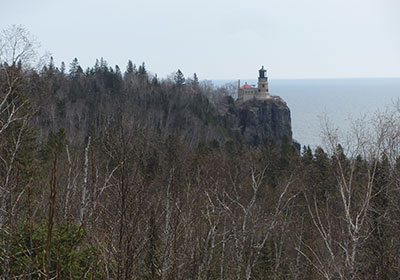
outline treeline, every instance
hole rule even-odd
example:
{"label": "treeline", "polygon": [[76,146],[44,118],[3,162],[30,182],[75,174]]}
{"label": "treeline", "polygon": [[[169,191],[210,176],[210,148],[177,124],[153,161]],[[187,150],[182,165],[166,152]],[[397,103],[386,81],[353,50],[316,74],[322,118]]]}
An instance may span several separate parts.
{"label": "treeline", "polygon": [[30,86],[29,91],[34,106],[37,110],[34,121],[36,129],[44,140],[48,132],[64,127],[68,133],[69,139],[78,138],[82,140],[89,133],[97,134],[117,120],[123,119],[133,125],[138,125],[144,128],[153,129],[165,137],[173,133],[178,133],[192,145],[197,145],[199,141],[224,143],[228,139],[233,137],[231,129],[234,124],[229,118],[218,112],[216,106],[209,101],[222,103],[234,108],[230,111],[235,112],[233,98],[228,98],[225,89],[215,89],[207,83],[200,83],[196,74],[191,78],[186,78],[179,69],[172,78],[160,80],[155,74],[149,74],[143,62],[139,67],[129,61],[123,73],[118,66],[109,67],[106,61],[102,59],[96,61],[94,66],[83,71],[77,59],[73,60],[67,71],[63,62],[60,68],[54,66],[52,58],[50,63],[39,71],[32,71],[28,73]]}
{"label": "treeline", "polygon": [[[300,155],[286,137],[279,146],[266,139],[259,147],[249,147],[239,140],[207,141],[219,137],[203,135],[222,123],[195,78],[188,81],[178,71],[174,81],[162,81],[148,75],[143,64],[137,71],[131,62],[125,73],[107,67],[104,61],[84,73],[75,59],[68,74],[63,67],[56,69],[51,63],[40,71],[24,70],[20,63],[0,65],[0,202],[0,274],[2,279],[396,279],[400,278],[399,139],[400,124],[397,110],[377,116],[369,130],[360,123],[354,127],[352,141],[342,148],[332,130],[326,130],[327,152],[319,147],[313,151],[306,146]],[[191,131],[193,122],[197,123],[198,133]],[[176,116],[171,118],[171,110],[176,110]]]}

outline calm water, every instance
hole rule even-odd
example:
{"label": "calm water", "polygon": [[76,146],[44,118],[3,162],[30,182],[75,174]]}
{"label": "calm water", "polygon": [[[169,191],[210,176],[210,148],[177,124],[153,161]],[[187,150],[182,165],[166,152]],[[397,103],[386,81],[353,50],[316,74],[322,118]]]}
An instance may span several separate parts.
{"label": "calm water", "polygon": [[[271,94],[281,96],[287,103],[291,111],[293,137],[302,145],[309,145],[314,148],[318,145],[322,145],[321,130],[321,117],[325,116],[337,127],[344,133],[349,129],[351,120],[366,117],[371,117],[378,109],[383,110],[386,106],[391,104],[400,97],[400,78],[378,78],[374,79],[270,79],[270,90]],[[222,85],[228,81],[212,81],[216,85]],[[257,80],[248,80],[248,84],[255,84]]]}

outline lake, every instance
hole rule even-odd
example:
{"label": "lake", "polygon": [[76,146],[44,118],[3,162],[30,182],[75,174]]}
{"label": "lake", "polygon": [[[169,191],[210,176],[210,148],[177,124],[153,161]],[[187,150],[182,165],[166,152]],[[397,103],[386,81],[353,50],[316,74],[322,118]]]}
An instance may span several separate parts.
{"label": "lake", "polygon": [[[283,98],[287,103],[291,111],[293,138],[297,140],[301,145],[309,145],[313,148],[322,144],[321,130],[321,118],[326,116],[335,127],[339,128],[342,133],[346,133],[349,129],[351,120],[362,118],[365,119],[371,118],[377,110],[384,110],[387,105],[393,104],[400,96],[400,78],[350,78],[346,79],[269,79],[269,86],[271,95],[277,95]],[[213,80],[212,82],[217,86],[221,86],[229,82],[237,83],[237,80]],[[246,81],[250,84],[256,84],[258,80],[252,79],[247,80],[240,80],[242,84]]]}

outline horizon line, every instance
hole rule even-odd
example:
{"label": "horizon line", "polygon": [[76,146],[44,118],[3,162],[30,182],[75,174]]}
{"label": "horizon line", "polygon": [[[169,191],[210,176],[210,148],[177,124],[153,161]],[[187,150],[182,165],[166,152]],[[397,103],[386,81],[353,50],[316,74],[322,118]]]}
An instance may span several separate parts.
{"label": "horizon line", "polygon": [[[274,78],[268,77],[268,79],[279,80],[326,80],[345,79],[400,79],[400,75],[399,77],[395,77],[391,76],[392,77],[314,77],[294,78]],[[226,78],[219,78],[215,79],[199,79],[202,81],[222,81],[227,80],[236,81],[240,80],[242,82],[249,80],[257,80],[257,78],[247,78],[249,79],[243,78],[238,79]]]}

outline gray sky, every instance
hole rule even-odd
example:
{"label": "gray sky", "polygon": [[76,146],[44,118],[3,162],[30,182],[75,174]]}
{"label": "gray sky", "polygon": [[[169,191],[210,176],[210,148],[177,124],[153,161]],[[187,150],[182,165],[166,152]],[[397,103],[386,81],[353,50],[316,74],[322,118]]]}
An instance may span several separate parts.
{"label": "gray sky", "polygon": [[50,51],[54,57],[57,65],[63,60],[68,65],[76,56],[83,67],[93,66],[96,58],[104,57],[112,67],[117,64],[124,70],[129,59],[138,64],[144,61],[150,71],[164,77],[180,68],[187,77],[197,72],[200,79],[219,79],[256,78],[260,65],[265,65],[271,78],[396,77],[400,77],[400,0],[196,0],[130,0],[68,0],[0,0],[0,29],[4,29],[13,24],[22,24],[41,42],[43,49]]}

